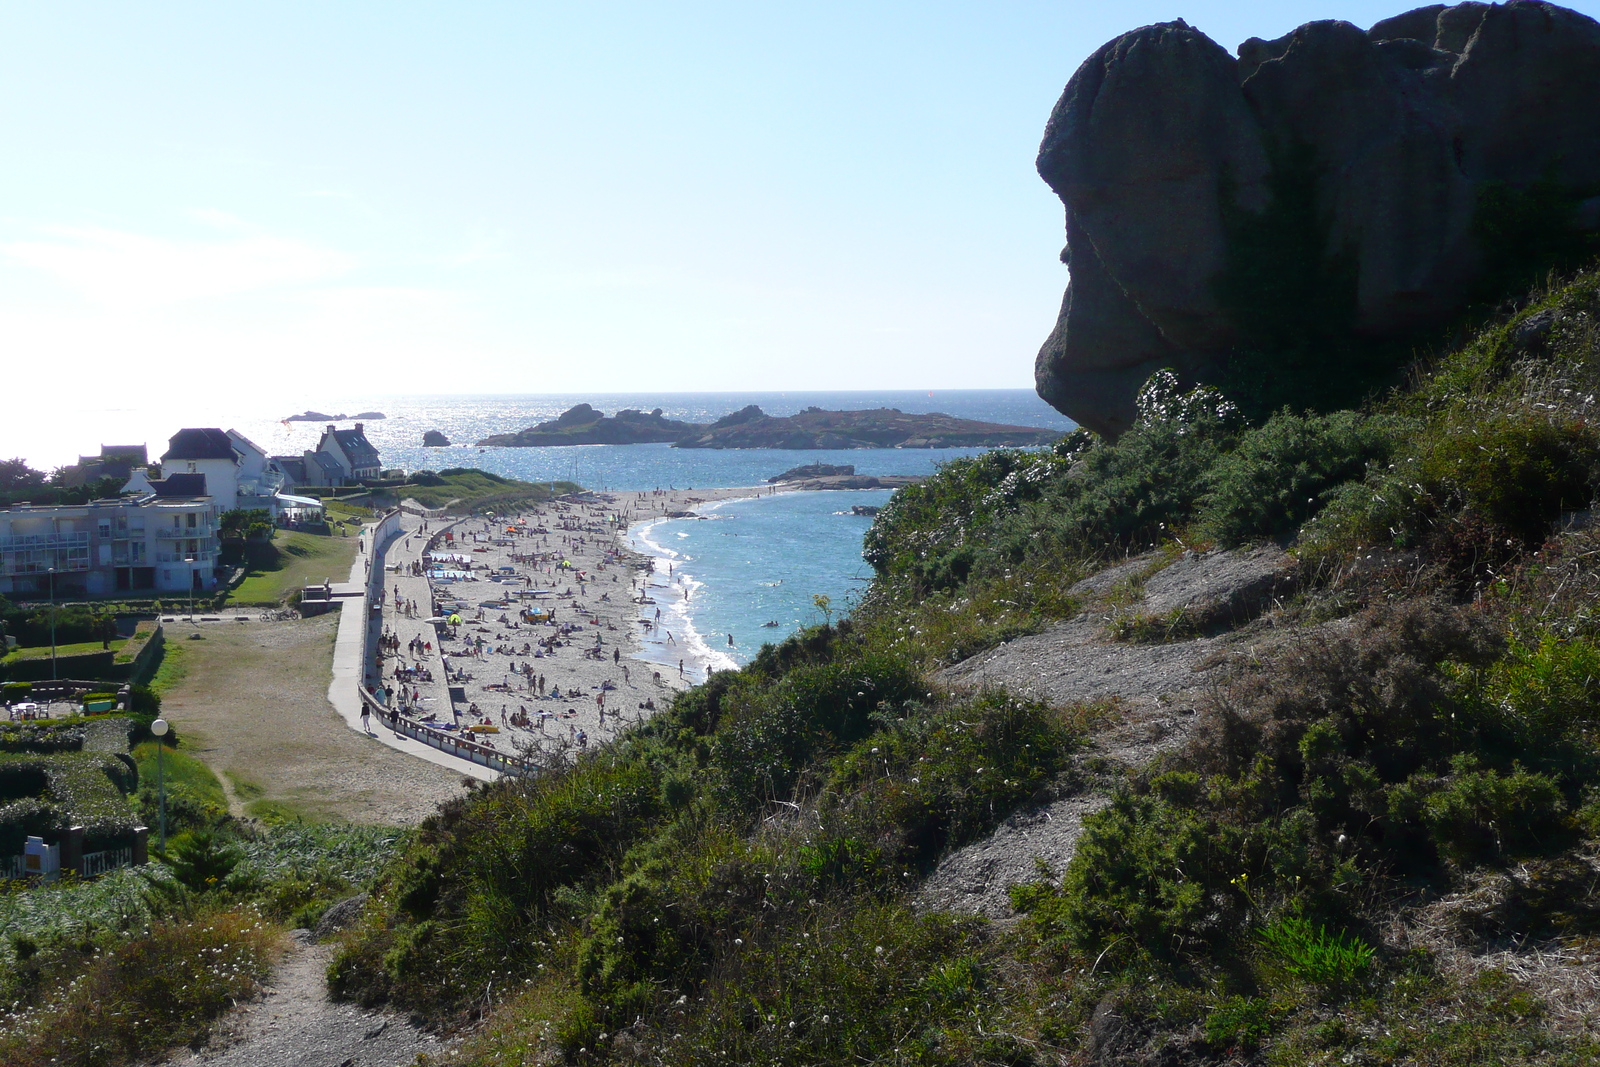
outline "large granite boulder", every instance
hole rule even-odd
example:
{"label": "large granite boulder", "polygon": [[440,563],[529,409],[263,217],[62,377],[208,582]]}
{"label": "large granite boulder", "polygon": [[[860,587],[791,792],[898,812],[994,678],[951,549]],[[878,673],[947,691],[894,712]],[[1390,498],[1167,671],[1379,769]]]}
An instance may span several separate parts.
{"label": "large granite boulder", "polygon": [[[1308,23],[1277,41],[1246,40],[1235,57],[1183,21],[1138,28],[1106,44],[1081,64],[1050,117],[1037,162],[1039,173],[1065,203],[1069,285],[1056,326],[1038,355],[1035,383],[1042,398],[1089,428],[1114,435],[1132,425],[1137,388],[1154,370],[1171,366],[1190,379],[1218,382],[1240,344],[1263,344],[1251,320],[1252,279],[1245,235],[1262,233],[1301,258],[1320,257],[1341,280],[1339,326],[1358,338],[1392,339],[1436,326],[1461,309],[1489,268],[1478,209],[1487,188],[1525,190],[1543,181],[1577,200],[1600,190],[1600,22],[1553,4],[1515,0],[1502,6],[1476,3],[1426,7],[1377,23],[1369,32],[1339,20]],[[1572,224],[1600,222],[1593,200],[1571,214]],[[1302,224],[1305,234],[1271,232]]]}

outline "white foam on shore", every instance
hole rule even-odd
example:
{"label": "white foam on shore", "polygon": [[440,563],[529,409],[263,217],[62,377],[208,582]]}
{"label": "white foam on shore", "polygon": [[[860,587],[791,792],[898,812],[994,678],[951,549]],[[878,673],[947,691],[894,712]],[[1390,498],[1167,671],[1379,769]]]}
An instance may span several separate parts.
{"label": "white foam on shore", "polygon": [[[657,527],[674,519],[659,517],[630,526],[626,535],[626,546],[656,561],[656,567],[649,575],[646,588],[654,604],[639,605],[639,618],[656,623],[653,633],[641,627],[634,633],[641,646],[632,658],[653,664],[675,667],[682,660],[686,674],[696,681],[703,681],[709,671],[735,669],[739,666],[731,657],[710,647],[695,627],[688,606],[704,583],[682,568],[690,558],[656,540]],[[664,636],[670,632],[674,641],[670,644]],[[659,621],[654,616],[658,609],[662,612]],[[670,576],[665,567],[671,566]]]}

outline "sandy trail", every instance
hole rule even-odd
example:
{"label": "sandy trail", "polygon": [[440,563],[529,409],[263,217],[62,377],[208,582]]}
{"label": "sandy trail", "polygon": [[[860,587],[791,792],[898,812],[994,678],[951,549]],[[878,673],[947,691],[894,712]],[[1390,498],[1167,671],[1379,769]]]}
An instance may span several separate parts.
{"label": "sandy trail", "polygon": [[351,1004],[334,1003],[327,998],[324,975],[335,946],[311,942],[305,931],[296,931],[288,952],[275,971],[263,995],[230,1014],[213,1029],[208,1045],[197,1051],[185,1050],[170,1061],[180,1067],[400,1067],[412,1064],[419,1053],[437,1054],[445,1045],[398,1013],[363,1010]]}

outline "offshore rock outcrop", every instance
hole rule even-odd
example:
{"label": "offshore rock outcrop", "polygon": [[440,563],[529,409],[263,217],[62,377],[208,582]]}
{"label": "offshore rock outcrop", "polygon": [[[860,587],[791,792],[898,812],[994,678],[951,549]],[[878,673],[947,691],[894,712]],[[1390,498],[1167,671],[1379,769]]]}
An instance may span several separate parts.
{"label": "offshore rock outcrop", "polygon": [[1247,40],[1234,56],[1182,20],[1135,29],[1098,49],[1076,71],[1050,118],[1038,157],[1038,172],[1066,204],[1068,287],[1056,326],[1038,354],[1035,385],[1043,399],[1090,429],[1115,435],[1132,424],[1136,391],[1149,374],[1167,366],[1194,380],[1219,382],[1247,350],[1270,375],[1273,359],[1306,341],[1313,364],[1297,373],[1336,379],[1350,368],[1316,365],[1316,345],[1331,334],[1381,342],[1440,325],[1485,291],[1505,256],[1600,224],[1600,22],[1553,4],[1515,1],[1422,7],[1362,30],[1342,20],[1312,22],[1275,41]]}

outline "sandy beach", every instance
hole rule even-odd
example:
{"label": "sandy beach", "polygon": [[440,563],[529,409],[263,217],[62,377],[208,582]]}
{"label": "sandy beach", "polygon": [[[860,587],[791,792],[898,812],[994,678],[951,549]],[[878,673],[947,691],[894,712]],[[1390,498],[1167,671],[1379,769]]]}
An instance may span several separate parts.
{"label": "sandy beach", "polygon": [[386,550],[382,627],[388,645],[375,667],[394,700],[411,708],[410,715],[462,732],[503,751],[551,755],[598,743],[665,706],[672,693],[704,680],[708,663],[725,662],[708,654],[706,643],[685,631],[679,607],[687,592],[667,563],[627,547],[629,531],[659,519],[692,513],[698,505],[773,493],[773,486],[720,489],[597,493],[489,518],[404,517],[406,532]]}

